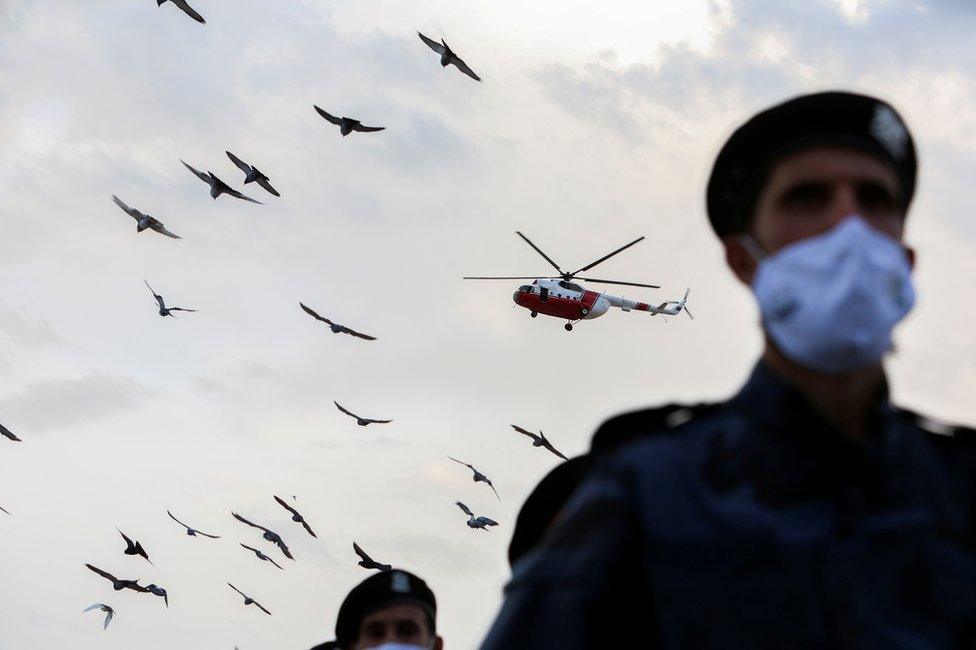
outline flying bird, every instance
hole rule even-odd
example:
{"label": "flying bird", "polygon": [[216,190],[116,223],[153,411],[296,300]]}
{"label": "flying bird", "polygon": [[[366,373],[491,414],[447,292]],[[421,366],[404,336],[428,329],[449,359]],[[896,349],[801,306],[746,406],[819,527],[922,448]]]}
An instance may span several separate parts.
{"label": "flying bird", "polygon": [[198,310],[179,307],[167,307],[162,296],[156,293],[148,283],[148,281],[144,280],[145,284],[149,288],[159,307],[159,315],[163,317],[167,316],[171,316],[175,318],[175,315],[170,312],[178,311],[195,312]]}
{"label": "flying bird", "polygon": [[4,512],[5,513],[9,516],[13,516],[11,513],[1,506],[0,507],[0,511]]}
{"label": "flying bird", "polygon": [[301,524],[312,537],[318,537],[301,514],[294,508],[289,505],[283,500],[274,494],[274,499],[287,510],[292,514],[292,520]]}
{"label": "flying bird", "polygon": [[0,434],[12,441],[17,442],[21,441],[21,439],[11,432],[11,431],[1,424],[0,425]]}
{"label": "flying bird", "polygon": [[489,485],[499,500],[501,500],[491,481],[483,474],[471,465],[469,464],[448,456],[448,458],[455,462],[465,466],[472,470],[473,474],[473,482],[484,482]]}
{"label": "flying bird", "polygon": [[469,516],[467,523],[467,526],[473,529],[480,529],[488,531],[487,526],[497,526],[498,523],[489,518],[482,516],[475,517],[471,510],[466,505],[459,501],[455,503],[463,512]]}
{"label": "flying bird", "polygon": [[244,597],[244,604],[249,605],[253,604],[255,605],[267,614],[271,616],[271,612],[269,611],[254,599],[248,596],[235,587],[235,586],[228,582],[227,584],[235,591]]}
{"label": "flying bird", "polygon": [[[205,24],[205,19],[186,2],[186,0],[170,0],[175,5],[196,21],[202,24]],[[157,6],[164,4],[168,0],[157,0]]]}
{"label": "flying bird", "polygon": [[441,55],[440,61],[443,68],[453,64],[463,73],[475,80],[480,82],[482,80],[471,69],[446,43],[443,39],[439,43],[428,37],[418,31],[418,35],[423,42],[429,46],[432,50]]}
{"label": "flying bird", "polygon": [[158,586],[154,584],[150,584],[146,586],[146,590],[151,593],[155,595],[163,598],[166,606],[168,609],[168,595],[166,589]]}
{"label": "flying bird", "polygon": [[340,127],[340,131],[343,137],[354,131],[365,132],[374,132],[384,130],[386,127],[375,127],[365,126],[358,120],[346,117],[335,117],[317,106],[313,106],[318,114],[331,123]]}
{"label": "flying bird", "polygon": [[138,222],[137,227],[137,232],[142,233],[144,230],[149,229],[175,239],[181,239],[181,237],[166,229],[162,223],[155,218],[136,209],[130,207],[113,194],[112,197],[114,203]]}
{"label": "flying bird", "polygon": [[518,426],[513,424],[512,428],[516,431],[533,439],[533,447],[543,447],[547,449],[557,456],[565,460],[569,460],[565,456],[554,447],[544,435],[541,431],[538,435],[528,431]]}
{"label": "flying bird", "polygon": [[246,196],[232,188],[223,181],[217,177],[211,172],[204,173],[194,168],[181,159],[182,163],[195,175],[201,180],[210,186],[210,196],[215,199],[222,194],[227,194],[234,197],[258,204],[264,204],[261,202]]}
{"label": "flying bird", "polygon": [[287,546],[279,535],[269,529],[251,522],[242,517],[236,513],[232,512],[234,518],[252,527],[262,530],[264,539],[277,545],[288,559],[295,560]]}
{"label": "flying bird", "polygon": [[151,564],[153,564],[149,558],[148,554],[139,541],[133,542],[133,540],[124,534],[121,530],[117,529],[125,541],[126,547],[123,552],[125,555],[136,556],[140,556],[142,557]]}
{"label": "flying bird", "polygon": [[364,427],[370,424],[377,423],[389,423],[393,420],[380,420],[365,418],[363,418],[349,411],[334,401],[334,403],[341,412],[357,420],[357,424]]}
{"label": "flying bird", "polygon": [[332,332],[336,334],[343,333],[367,340],[376,340],[376,337],[360,333],[347,327],[334,322],[327,318],[321,316],[313,310],[300,302],[300,307],[308,314],[314,318],[329,325]]}
{"label": "flying bird", "polygon": [[201,531],[195,529],[187,525],[174,516],[168,509],[167,514],[175,521],[185,528],[186,528],[186,534],[189,536],[203,535],[203,536],[214,539],[219,539],[219,536],[208,534]]}
{"label": "flying bird", "polygon": [[234,164],[245,173],[245,185],[251,182],[256,182],[267,191],[276,197],[280,197],[279,193],[275,188],[271,186],[269,178],[255,167],[244,162],[232,153],[226,150],[227,155]]}
{"label": "flying bird", "polygon": [[261,560],[270,562],[280,569],[284,570],[282,569],[284,568],[279,565],[272,559],[261,551],[255,548],[242,543],[240,543],[241,546],[255,553],[256,556]]}
{"label": "flying bird", "polygon": [[83,610],[84,613],[95,609],[99,609],[106,614],[103,625],[103,630],[107,629],[114,616],[114,610],[111,606],[101,603],[96,603]]}
{"label": "flying bird", "polygon": [[113,585],[114,590],[119,591],[126,589],[130,589],[142,593],[149,592],[146,588],[138,584],[138,579],[133,580],[123,579],[119,579],[111,574],[100,569],[86,562],[85,566],[97,574],[111,581]]}
{"label": "flying bird", "polygon": [[358,545],[354,540],[353,545],[355,553],[361,558],[357,565],[367,569],[375,569],[381,571],[391,571],[392,569],[391,565],[379,563],[370,558]]}

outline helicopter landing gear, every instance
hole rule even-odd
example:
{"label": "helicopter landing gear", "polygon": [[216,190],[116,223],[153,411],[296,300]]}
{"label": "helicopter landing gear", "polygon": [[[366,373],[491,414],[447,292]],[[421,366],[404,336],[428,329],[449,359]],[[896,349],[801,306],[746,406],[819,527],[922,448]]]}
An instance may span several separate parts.
{"label": "helicopter landing gear", "polygon": [[566,323],[564,326],[565,330],[568,331],[568,332],[573,330],[573,324],[571,323]]}
{"label": "helicopter landing gear", "polygon": [[581,309],[581,313],[584,317],[588,315],[589,311],[590,310],[585,307]]}
{"label": "helicopter landing gear", "polygon": [[530,315],[532,318],[536,318],[538,314],[537,312],[531,310]]}

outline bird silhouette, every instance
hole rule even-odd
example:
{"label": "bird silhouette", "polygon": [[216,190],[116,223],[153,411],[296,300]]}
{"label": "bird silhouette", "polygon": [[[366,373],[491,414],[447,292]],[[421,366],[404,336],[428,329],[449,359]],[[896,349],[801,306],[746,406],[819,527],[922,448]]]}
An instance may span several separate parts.
{"label": "bird silhouette", "polygon": [[357,420],[357,424],[360,426],[366,426],[370,424],[389,423],[393,420],[380,420],[365,418],[359,416],[349,411],[334,401],[334,403],[341,412]]}
{"label": "bird silhouette", "polygon": [[516,425],[512,424],[511,427],[516,431],[531,438],[533,441],[533,447],[543,447],[547,449],[557,456],[565,460],[569,460],[565,456],[554,447],[544,435],[541,431],[538,435],[528,431]]}
{"label": "bird silhouette", "polygon": [[391,565],[379,563],[375,561],[360,548],[358,544],[354,540],[353,547],[355,552],[360,558],[358,565],[367,569],[375,569],[381,571],[391,571],[392,569]]}
{"label": "bird silhouette", "polygon": [[475,80],[481,82],[480,77],[474,73],[471,69],[446,43],[443,39],[439,43],[419,32],[418,33],[419,38],[434,51],[441,55],[440,61],[443,68],[453,64],[463,73]]}
{"label": "bird silhouette", "polygon": [[186,2],[186,0],[157,0],[157,6],[160,6],[166,2],[170,1],[188,15],[196,21],[202,24],[205,24],[205,19]]}
{"label": "bird silhouette", "polygon": [[146,586],[146,590],[151,593],[157,596],[162,597],[167,608],[168,608],[168,594],[165,588],[163,588],[154,584],[150,584]]}
{"label": "bird silhouette", "polygon": [[96,603],[83,610],[84,613],[95,609],[99,609],[106,614],[103,625],[103,630],[107,629],[114,616],[114,610],[111,606],[101,603]]}
{"label": "bird silhouette", "polygon": [[348,136],[352,131],[365,132],[374,132],[384,130],[386,127],[371,127],[363,125],[360,121],[346,117],[337,117],[330,114],[319,107],[313,105],[317,113],[322,117],[331,123],[340,127],[340,131],[343,137]]}
{"label": "bird silhouette", "polygon": [[249,521],[236,513],[232,512],[232,516],[236,519],[252,527],[262,530],[264,539],[277,545],[288,559],[295,560],[287,546],[279,535],[267,528]]}
{"label": "bird silhouette", "polygon": [[234,164],[245,173],[245,179],[244,184],[246,185],[251,182],[256,182],[267,191],[276,197],[280,197],[279,193],[275,188],[271,186],[269,178],[255,167],[243,161],[232,153],[226,150],[227,155]]}
{"label": "bird silhouette", "polygon": [[121,531],[122,530],[117,529],[118,531],[125,541],[126,547],[123,552],[126,555],[143,557],[148,563],[153,564],[144,548],[141,544],[141,542],[135,541],[135,542]]}
{"label": "bird silhouette", "polygon": [[274,499],[287,510],[292,514],[292,520],[301,524],[312,537],[318,537],[301,514],[294,508],[289,505],[278,496],[274,495]]}
{"label": "bird silhouette", "polygon": [[171,316],[175,318],[175,315],[171,312],[178,311],[195,312],[198,310],[179,307],[167,307],[162,296],[156,293],[148,283],[148,281],[144,280],[145,284],[150,290],[157,303],[159,310],[158,312],[161,317]]}
{"label": "bird silhouette", "polygon": [[142,233],[144,230],[149,229],[174,239],[181,239],[181,237],[166,229],[162,222],[155,218],[136,209],[131,208],[120,199],[113,194],[112,199],[115,204],[137,221],[137,232]]}
{"label": "bird silhouette", "polygon": [[300,307],[308,314],[316,319],[329,325],[332,332],[338,334],[343,333],[367,340],[376,340],[376,337],[360,333],[347,327],[334,322],[327,318],[321,316],[311,309],[300,302]]}
{"label": "bird silhouette", "polygon": [[458,500],[456,504],[469,518],[467,522],[467,526],[473,529],[481,529],[487,531],[487,526],[497,526],[498,523],[489,518],[482,516],[475,517],[471,510],[467,506]]}
{"label": "bird silhouette", "polygon": [[261,551],[253,547],[251,547],[243,543],[240,543],[240,547],[241,546],[255,553],[258,559],[270,562],[280,569],[284,569],[279,565],[272,559]]}
{"label": "bird silhouette", "polygon": [[167,514],[175,521],[185,528],[186,528],[186,535],[191,536],[201,535],[210,538],[215,539],[219,539],[219,536],[214,535],[205,533],[201,531],[195,529],[187,525],[174,516],[168,509]]}
{"label": "bird silhouette", "polygon": [[1,506],[0,505],[0,510],[9,516],[13,516],[11,513]]}
{"label": "bird silhouette", "polygon": [[266,613],[266,614],[271,615],[271,612],[264,607],[258,602],[251,597],[245,594],[238,589],[232,584],[228,582],[227,584],[235,591],[241,595],[244,599],[244,604],[249,605],[253,604]]}
{"label": "bird silhouette", "polygon": [[491,481],[483,474],[477,470],[474,466],[454,458],[448,456],[449,459],[455,462],[465,466],[472,470],[473,474],[473,482],[485,482],[493,491],[498,499],[501,500]]}
{"label": "bird silhouette", "polygon": [[232,188],[226,183],[217,177],[211,172],[204,173],[198,170],[181,160],[182,163],[195,175],[201,180],[210,186],[210,196],[215,200],[222,194],[227,194],[234,197],[254,203],[263,205],[263,203],[252,198],[248,197]]}
{"label": "bird silhouette", "polygon": [[123,579],[119,579],[111,574],[92,565],[86,563],[85,566],[97,574],[111,581],[113,585],[114,590],[119,591],[126,589],[130,589],[142,593],[149,592],[146,588],[138,584],[138,579],[133,580]]}

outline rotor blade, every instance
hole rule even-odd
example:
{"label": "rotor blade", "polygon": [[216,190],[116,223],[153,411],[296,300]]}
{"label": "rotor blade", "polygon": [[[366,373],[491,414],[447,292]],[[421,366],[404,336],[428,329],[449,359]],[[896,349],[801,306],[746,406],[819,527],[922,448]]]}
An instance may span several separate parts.
{"label": "rotor blade", "polygon": [[552,276],[466,276],[461,279],[472,280],[503,280],[526,279],[552,279]]}
{"label": "rotor blade", "polygon": [[577,279],[589,282],[630,286],[649,288],[660,288],[659,285],[646,284],[622,281],[607,280],[603,279],[585,278],[581,277]]}
{"label": "rotor blade", "polygon": [[683,311],[688,315],[690,319],[694,320],[694,317],[688,309],[686,305],[683,307]]}
{"label": "rotor blade", "polygon": [[540,249],[530,240],[523,234],[518,231],[515,232],[537,252],[559,272],[561,277],[566,273],[560,269],[556,263],[551,259]]}
{"label": "rotor blade", "polygon": [[621,247],[584,267],[581,268],[569,275],[574,276],[579,273],[588,270],[615,255],[643,240],[646,237],[643,236]]}

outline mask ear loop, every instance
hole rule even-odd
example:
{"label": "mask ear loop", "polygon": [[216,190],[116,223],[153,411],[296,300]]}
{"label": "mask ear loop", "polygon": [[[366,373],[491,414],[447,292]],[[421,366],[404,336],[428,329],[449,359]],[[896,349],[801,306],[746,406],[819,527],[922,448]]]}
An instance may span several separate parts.
{"label": "mask ear loop", "polygon": [[750,233],[746,233],[739,236],[739,240],[742,245],[758,264],[762,262],[769,256],[767,254],[753,237]]}

